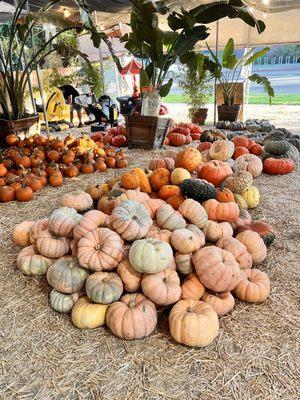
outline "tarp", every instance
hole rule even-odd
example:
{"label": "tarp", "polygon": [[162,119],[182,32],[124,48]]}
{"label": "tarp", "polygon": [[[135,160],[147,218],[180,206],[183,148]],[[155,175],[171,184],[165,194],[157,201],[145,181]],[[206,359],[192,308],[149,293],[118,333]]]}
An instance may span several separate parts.
{"label": "tarp", "polygon": [[120,72],[121,75],[125,75],[129,74],[134,75],[140,74],[139,73],[142,66],[135,58],[132,58],[130,62],[124,67],[122,69]]}

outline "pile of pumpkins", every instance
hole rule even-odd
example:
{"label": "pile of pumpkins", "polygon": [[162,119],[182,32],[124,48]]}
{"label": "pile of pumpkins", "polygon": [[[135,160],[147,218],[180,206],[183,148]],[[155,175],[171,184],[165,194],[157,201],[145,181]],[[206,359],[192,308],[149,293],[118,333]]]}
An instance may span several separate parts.
{"label": "pile of pumpkins", "polygon": [[127,167],[127,163],[126,156],[123,150],[116,151],[112,146],[96,142],[86,135],[82,135],[79,139],[69,135],[64,140],[52,137],[48,138],[40,135],[36,135],[22,140],[15,135],[11,134],[6,139],[9,147],[2,151],[0,158],[0,202],[7,202],[17,200],[22,202],[31,200],[35,192],[39,191],[48,184],[55,187],[63,185],[63,176],[70,178],[76,177],[79,173],[88,174],[97,171],[103,172],[110,168],[123,168]]}
{"label": "pile of pumpkins", "polygon": [[[49,285],[53,288],[50,295],[50,304],[56,312],[70,313],[73,324],[80,329],[97,328],[106,324],[114,335],[127,340],[144,338],[154,331],[158,319],[157,311],[165,307],[169,315],[170,334],[175,341],[186,345],[200,347],[209,345],[218,336],[220,318],[234,309],[236,299],[251,303],[260,303],[266,300],[270,293],[270,281],[266,273],[257,268],[267,257],[267,247],[275,238],[274,231],[270,225],[262,221],[252,222],[250,213],[230,197],[231,189],[249,205],[257,204],[258,190],[252,187],[252,180],[262,172],[262,161],[255,155],[243,155],[234,160],[233,171],[228,163],[216,159],[203,163],[200,151],[191,146],[178,153],[170,152],[163,158],[150,161],[151,172],[136,168],[115,179],[96,187],[90,185],[85,193],[64,195],[61,200],[61,207],[53,211],[49,217],[35,221],[25,221],[15,227],[13,234],[14,242],[23,247],[17,258],[17,265],[24,274],[31,276],[46,276]],[[215,157],[226,149],[212,144],[210,155]]]}
{"label": "pile of pumpkins", "polygon": [[200,138],[202,131],[201,127],[199,125],[191,123],[187,123],[181,122],[175,127],[170,129],[165,140],[164,144],[169,145],[174,147],[178,147],[189,144],[195,140],[200,140]]}
{"label": "pile of pumpkins", "polygon": [[127,146],[127,136],[126,127],[123,125],[118,125],[118,126],[110,128],[106,131],[97,132],[91,135],[91,138],[101,147],[100,143],[106,145],[110,145],[118,148]]}

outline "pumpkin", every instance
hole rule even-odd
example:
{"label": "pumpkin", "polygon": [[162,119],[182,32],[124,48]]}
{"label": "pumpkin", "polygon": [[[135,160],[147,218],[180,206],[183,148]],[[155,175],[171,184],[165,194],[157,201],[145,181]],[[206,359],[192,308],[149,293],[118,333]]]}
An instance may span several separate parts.
{"label": "pumpkin", "polygon": [[229,189],[234,193],[241,194],[247,190],[252,184],[253,182],[253,178],[252,176],[249,172],[242,170],[235,172],[229,176],[224,180],[224,187]]}
{"label": "pumpkin", "polygon": [[83,191],[81,191],[78,195],[74,195],[69,193],[63,195],[60,202],[61,207],[67,207],[75,209],[77,211],[82,212],[92,208],[93,204],[93,200],[91,196],[87,193]]}
{"label": "pumpkin", "polygon": [[48,230],[44,230],[39,233],[36,242],[36,246],[40,254],[46,257],[56,259],[61,257],[69,253],[70,249],[70,239],[63,237],[59,237],[55,235]]}
{"label": "pumpkin", "polygon": [[156,218],[157,224],[160,228],[165,229],[172,231],[186,227],[186,222],[185,220],[180,213],[174,210],[170,205],[166,204],[160,206],[157,211],[156,214]]}
{"label": "pumpkin", "polygon": [[262,146],[259,144],[252,144],[254,145],[250,146],[249,151],[252,154],[256,154],[254,155],[260,156],[262,154],[263,150]]}
{"label": "pumpkin", "polygon": [[181,299],[189,299],[200,300],[203,295],[205,291],[205,288],[195,273],[190,273],[185,279],[181,287]]}
{"label": "pumpkin", "polygon": [[265,144],[264,149],[267,153],[269,153],[273,155],[278,155],[286,153],[290,148],[290,143],[285,140],[276,140],[272,141],[269,141]]}
{"label": "pumpkin", "polygon": [[177,302],[172,309],[169,316],[170,334],[176,342],[184,344],[188,346],[203,347],[211,344],[218,334],[219,330],[219,323],[217,314],[209,304],[197,300],[189,299],[185,299]]}
{"label": "pumpkin", "polygon": [[230,292],[224,293],[210,293],[206,292],[203,294],[202,301],[212,306],[213,310],[214,309],[218,316],[223,316],[230,312],[234,307],[235,303],[234,298]]}
{"label": "pumpkin", "polygon": [[191,176],[190,172],[183,168],[175,168],[171,173],[170,179],[173,186],[174,185],[178,185],[185,180],[191,178]]}
{"label": "pumpkin", "polygon": [[230,252],[221,249],[215,246],[209,246],[201,249],[194,253],[193,257],[193,261],[196,273],[205,287],[216,292],[227,292],[233,290],[239,282],[241,278],[239,265],[234,257]]}
{"label": "pumpkin", "polygon": [[52,264],[52,260],[39,254],[35,246],[31,245],[23,248],[18,255],[17,260],[17,265],[20,270],[25,274],[31,276],[44,276],[48,268]]}
{"label": "pumpkin", "polygon": [[218,187],[227,177],[228,176],[232,174],[232,170],[228,164],[222,161],[218,161],[214,160],[215,161],[210,161],[204,165],[199,174],[199,177],[206,180],[211,183],[215,186]]}
{"label": "pumpkin", "polygon": [[82,217],[74,208],[62,207],[54,210],[51,214],[49,218],[48,227],[53,233],[59,236],[64,236],[71,237],[73,233],[73,229],[77,223],[81,220]]}
{"label": "pumpkin", "polygon": [[97,203],[97,210],[98,210],[108,215],[110,215],[116,204],[116,203],[115,199],[109,199],[111,198],[105,195],[100,198]]}
{"label": "pumpkin", "polygon": [[153,171],[159,168],[163,168],[168,170],[171,172],[175,167],[175,161],[173,158],[169,157],[162,157],[164,158],[155,159],[151,160],[150,164],[149,165],[149,169]]}
{"label": "pumpkin", "polygon": [[242,195],[243,194],[234,193],[234,200],[240,209],[248,209],[248,207],[247,203],[245,199]]}
{"label": "pumpkin", "polygon": [[163,200],[166,200],[171,197],[177,195],[181,194],[180,188],[176,185],[164,185],[166,186],[162,186],[159,191],[159,198]]}
{"label": "pumpkin", "polygon": [[209,150],[209,153],[212,160],[226,161],[231,158],[234,152],[234,145],[231,141],[223,140],[216,140],[212,145]]}
{"label": "pumpkin", "polygon": [[267,153],[263,154],[263,158],[264,160],[269,158],[282,159],[291,159],[295,162],[298,162],[299,160],[299,152],[297,148],[294,145],[290,144],[290,149],[285,153],[277,155]]}
{"label": "pumpkin", "polygon": [[209,150],[212,145],[212,143],[210,142],[202,142],[204,143],[200,143],[197,148],[198,150],[198,151],[202,152],[206,150]]}
{"label": "pumpkin", "polygon": [[124,287],[125,290],[129,292],[134,292],[139,290],[141,286],[141,282],[143,274],[142,273],[135,270],[131,265],[127,257],[123,260],[122,260],[120,264],[118,265],[117,272],[121,279],[123,283]]}
{"label": "pumpkin", "polygon": [[207,214],[204,208],[196,201],[192,199],[187,199],[179,206],[179,211],[183,217],[187,220],[192,224],[196,225],[197,227],[202,228],[206,225],[208,218],[207,219]]}
{"label": "pumpkin", "polygon": [[121,186],[126,189],[130,189],[133,190],[138,188],[139,186],[139,176],[135,173],[132,171],[130,172],[126,172],[122,174],[121,179]]}
{"label": "pumpkin", "polygon": [[197,149],[192,147],[189,147],[179,152],[177,156],[175,166],[183,168],[191,172],[197,168],[201,161],[201,154]]}
{"label": "pumpkin", "polygon": [[30,234],[29,236],[30,229],[33,225],[35,221],[30,221],[26,220],[16,225],[15,226],[13,230],[13,239],[14,243],[21,247],[29,246],[30,244]]}
{"label": "pumpkin", "polygon": [[254,178],[258,177],[261,173],[263,168],[263,166],[262,162],[260,158],[253,154],[246,154],[237,158],[235,161],[233,168],[234,171],[242,171],[240,170],[248,171],[252,176]]}
{"label": "pumpkin", "polygon": [[73,232],[74,238],[75,239],[79,239],[85,235],[86,233],[91,231],[99,227],[108,225],[108,216],[102,212],[97,210],[91,210],[87,212],[86,212],[78,223],[74,228]]}
{"label": "pumpkin", "polygon": [[56,311],[62,313],[69,313],[76,302],[79,298],[79,294],[77,293],[67,294],[61,293],[57,291],[53,288],[50,294],[50,303],[52,308]]}
{"label": "pumpkin", "polygon": [[210,199],[203,203],[203,205],[207,213],[208,219],[215,221],[218,221],[233,222],[237,220],[239,215],[239,208],[236,203],[232,202],[226,203],[220,203],[216,200],[214,199]]}
{"label": "pumpkin", "polygon": [[194,269],[192,259],[192,255],[191,253],[187,254],[183,254],[178,252],[176,252],[175,256],[175,260],[176,266],[179,272],[184,275],[188,275],[190,273],[194,271]]}
{"label": "pumpkin", "polygon": [[143,205],[135,201],[131,200],[126,200],[113,210],[112,215],[111,224],[114,230],[125,240],[131,241],[145,237],[151,226],[153,222],[149,213]]}
{"label": "pumpkin", "polygon": [[104,160],[103,159],[99,159],[96,161],[95,162],[93,166],[95,171],[105,172],[107,170],[107,166]]}
{"label": "pumpkin", "polygon": [[24,180],[22,181],[22,185],[20,188],[16,189],[15,194],[16,200],[18,200],[20,202],[25,202],[30,201],[33,197],[33,191],[28,185],[27,187]]}
{"label": "pumpkin", "polygon": [[258,233],[263,240],[266,246],[269,246],[275,239],[275,233],[273,229],[268,223],[261,221],[258,221],[251,223],[248,225],[241,226],[237,229],[236,234],[237,234],[246,230],[250,230]]}
{"label": "pumpkin", "polygon": [[175,133],[169,133],[167,137],[169,140],[169,144],[170,146],[179,147],[184,145],[186,141],[186,136],[182,134],[173,132]]}
{"label": "pumpkin", "polygon": [[156,192],[158,192],[161,187],[170,183],[170,173],[167,169],[163,168],[159,168],[155,170],[150,177],[150,181],[152,189]]}
{"label": "pumpkin", "polygon": [[149,177],[143,169],[139,168],[134,168],[132,172],[138,176],[139,186],[141,191],[146,193],[149,194],[152,192]]}
{"label": "pumpkin", "polygon": [[104,194],[102,189],[100,185],[95,185],[97,186],[92,185],[88,185],[87,189],[86,187],[86,192],[91,196],[94,201],[99,200],[102,195],[103,194]]}
{"label": "pumpkin", "polygon": [[185,197],[181,194],[177,195],[172,196],[166,200],[166,203],[170,205],[171,205],[174,210],[178,210],[181,205],[185,200]]}
{"label": "pumpkin", "polygon": [[240,156],[245,154],[249,154],[249,150],[247,148],[243,147],[236,147],[232,156],[232,157],[234,160]]}
{"label": "pumpkin", "polygon": [[233,230],[229,222],[220,222],[220,223],[210,220],[208,220],[206,225],[203,228],[203,232],[205,236],[205,240],[208,241],[213,242],[217,242],[219,239],[227,237],[232,237],[233,233]]}
{"label": "pumpkin", "polygon": [[166,203],[163,200],[159,199],[150,199],[142,203],[142,204],[146,209],[149,213],[152,219],[154,219],[156,214],[157,209],[162,205]]}
{"label": "pumpkin", "polygon": [[78,258],[81,266],[92,270],[93,271],[109,271],[117,267],[122,258],[124,242],[120,236],[115,232],[107,228],[97,228],[92,231],[85,234],[78,242]]}
{"label": "pumpkin", "polygon": [[188,229],[176,229],[172,234],[171,239],[171,243],[173,247],[174,248],[178,251],[183,254],[192,253],[200,249],[205,243],[205,238],[202,232],[201,236]]}
{"label": "pumpkin", "polygon": [[97,304],[93,303],[86,297],[82,297],[75,303],[72,309],[71,316],[72,322],[77,328],[82,329],[93,329],[104,325],[106,316],[107,310],[109,306],[104,304]]}
{"label": "pumpkin", "polygon": [[115,199],[115,206],[117,206],[121,204],[124,200],[132,200],[136,201],[140,203],[144,203],[146,201],[150,199],[149,195],[143,192],[136,190],[127,190],[125,191],[127,192],[123,193]]}
{"label": "pumpkin", "polygon": [[209,142],[213,143],[214,141],[222,139],[226,139],[226,138],[225,134],[218,129],[209,129],[211,130],[207,130],[203,131],[203,132],[200,139],[201,142]]}
{"label": "pumpkin", "polygon": [[185,179],[179,186],[181,191],[183,195],[196,201],[200,203],[201,203],[211,198],[216,198],[216,190],[214,186],[210,183],[204,180],[198,179]]}
{"label": "pumpkin", "polygon": [[231,225],[234,231],[235,232],[238,228],[242,226],[249,225],[251,222],[251,217],[250,213],[246,210],[244,209],[240,209],[240,213],[239,217],[236,222],[231,222]]}
{"label": "pumpkin", "polygon": [[223,183],[222,185],[221,183],[221,187],[217,189],[216,200],[221,203],[235,202],[234,201],[234,196],[233,192],[229,189],[224,187]]}
{"label": "pumpkin", "polygon": [[86,293],[89,299],[97,303],[106,304],[110,304],[118,300],[121,296],[123,292],[123,284],[121,279],[117,273],[111,272],[106,272],[101,271],[91,274],[87,279],[85,285]]}
{"label": "pumpkin", "polygon": [[280,174],[280,175],[287,174],[295,170],[295,164],[293,160],[289,158],[276,159],[272,158],[267,158],[263,163],[263,171],[269,174],[273,175]]}
{"label": "pumpkin", "polygon": [[159,231],[153,231],[150,229],[151,230],[147,233],[146,237],[149,237],[157,239],[165,242],[169,244],[171,244],[171,240],[172,232],[168,230],[164,229],[160,229]]}
{"label": "pumpkin", "polygon": [[133,268],[137,271],[143,273],[154,274],[159,272],[163,270],[169,266],[173,258],[173,254],[172,249],[170,245],[162,241],[152,238],[145,238],[147,239],[136,240],[132,245],[129,251],[129,261]]}
{"label": "pumpkin", "polygon": [[260,194],[258,188],[254,186],[250,186],[242,195],[245,200],[247,204],[247,207],[250,209],[254,208],[258,206],[260,201]]}
{"label": "pumpkin", "polygon": [[142,279],[141,284],[143,294],[157,305],[164,306],[172,304],[178,301],[180,297],[181,293],[180,280],[177,272],[168,268],[164,270],[155,274],[149,275],[145,274]]}
{"label": "pumpkin", "polygon": [[270,281],[267,274],[257,269],[247,269],[243,271],[243,278],[236,287],[234,291],[234,295],[243,301],[256,303],[260,303],[266,300],[270,293]]}
{"label": "pumpkin", "polygon": [[254,266],[255,265],[262,263],[265,259],[267,254],[267,250],[266,246],[264,242],[257,232],[255,232],[250,230],[246,230],[237,234],[236,239],[238,240],[245,245],[248,251],[252,258]]}
{"label": "pumpkin", "polygon": [[51,286],[59,292],[69,294],[79,292],[82,288],[86,279],[88,276],[88,272],[81,267],[76,257],[66,256],[67,257],[62,257],[57,260],[48,268],[47,273],[47,280],[50,286]]}
{"label": "pumpkin", "polygon": [[175,163],[177,156],[178,153],[177,150],[171,149],[166,151],[162,154],[163,159],[164,158],[171,158],[174,160],[174,164]]}
{"label": "pumpkin", "polygon": [[122,296],[120,301],[116,302],[109,306],[106,316],[106,321],[107,325],[114,335],[127,340],[138,339],[148,336],[154,331],[157,323],[157,312],[154,304],[143,295],[138,293],[132,293]]}
{"label": "pumpkin", "polygon": [[34,245],[39,235],[43,230],[47,230],[48,226],[49,219],[47,218],[42,218],[44,219],[40,219],[33,223],[33,224],[30,228],[29,233],[30,243]]}
{"label": "pumpkin", "polygon": [[235,258],[238,263],[241,270],[251,268],[252,266],[252,258],[245,245],[238,240],[232,237],[222,237],[216,244],[216,246],[231,253]]}

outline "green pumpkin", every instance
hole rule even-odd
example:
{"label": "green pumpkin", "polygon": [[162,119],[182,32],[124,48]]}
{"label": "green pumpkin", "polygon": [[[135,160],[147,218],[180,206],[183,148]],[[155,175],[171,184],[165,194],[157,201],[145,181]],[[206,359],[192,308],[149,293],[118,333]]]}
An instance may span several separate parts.
{"label": "green pumpkin", "polygon": [[277,141],[268,141],[265,145],[265,151],[270,154],[277,155],[286,153],[290,148],[290,143],[285,140],[281,140]]}
{"label": "green pumpkin", "polygon": [[201,134],[200,141],[203,142],[210,142],[212,143],[217,140],[226,140],[226,135],[219,130],[220,129],[217,129],[213,130],[206,130]]}
{"label": "green pumpkin", "polygon": [[62,313],[69,313],[79,297],[78,293],[68,294],[61,293],[53,289],[50,294],[50,303],[52,308],[56,311]]}
{"label": "green pumpkin", "polygon": [[106,272],[100,271],[92,274],[87,278],[85,288],[86,286],[86,293],[89,299],[97,303],[106,304],[110,304],[118,300],[121,296],[123,292],[123,284],[121,279],[117,273],[111,272]]}
{"label": "green pumpkin", "polygon": [[208,183],[203,180],[197,179],[185,179],[179,186],[182,194],[188,198],[190,198],[201,203],[207,200],[216,198],[216,189],[213,185]]}
{"label": "green pumpkin", "polygon": [[299,160],[299,153],[297,149],[294,145],[290,144],[290,148],[286,153],[277,155],[266,153],[263,154],[263,160],[267,159],[268,158],[274,158],[278,159],[285,158],[289,158],[293,160],[294,162],[298,162]]}
{"label": "green pumpkin", "polygon": [[288,142],[294,146],[298,149],[299,152],[300,150],[300,139],[296,138],[290,138],[292,139],[288,139]]}

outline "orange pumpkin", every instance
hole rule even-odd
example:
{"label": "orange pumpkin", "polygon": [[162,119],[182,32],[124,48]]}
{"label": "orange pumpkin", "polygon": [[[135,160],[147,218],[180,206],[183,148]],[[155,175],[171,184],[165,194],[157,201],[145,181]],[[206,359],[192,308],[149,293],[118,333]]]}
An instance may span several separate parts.
{"label": "orange pumpkin", "polygon": [[179,152],[176,159],[176,163],[175,166],[177,167],[181,167],[189,171],[190,172],[196,169],[200,163],[201,161],[201,154],[196,148],[190,147]]}
{"label": "orange pumpkin", "polygon": [[235,304],[234,298],[230,292],[222,293],[212,293],[206,292],[203,294],[202,301],[203,301],[212,306],[213,310],[214,309],[218,316],[223,316],[225,315],[233,309]]}
{"label": "orange pumpkin", "polygon": [[0,202],[6,203],[7,202],[15,200],[15,189],[9,186],[4,186],[0,187]]}
{"label": "orange pumpkin", "polygon": [[254,145],[250,146],[249,151],[252,154],[256,154],[254,155],[260,156],[262,154],[263,150],[262,146],[258,144],[252,144]]}
{"label": "orange pumpkin", "polygon": [[204,179],[213,184],[214,186],[219,187],[221,183],[225,180],[225,178],[233,173],[232,170],[228,164],[222,161],[214,160],[215,161],[210,161],[205,164],[200,171],[199,176],[202,179]]}
{"label": "orange pumpkin", "polygon": [[248,302],[252,302],[259,303],[265,301],[268,297],[270,293],[270,281],[267,274],[257,269],[247,269],[243,271],[242,279],[236,287],[234,291],[235,296],[236,296],[241,300]]}
{"label": "orange pumpkin", "polygon": [[181,299],[189,299],[200,300],[205,292],[205,288],[195,273],[190,273],[185,279],[181,287]]}
{"label": "orange pumpkin", "polygon": [[161,187],[158,194],[160,199],[165,200],[166,200],[171,197],[176,195],[180,195],[181,193],[180,188],[176,185],[166,185]]}
{"label": "orange pumpkin", "polygon": [[173,158],[169,157],[162,157],[164,158],[154,159],[152,160],[149,165],[149,169],[154,171],[155,170],[159,168],[163,168],[167,169],[171,172],[174,168],[175,166],[175,162]]}
{"label": "orange pumpkin", "polygon": [[160,188],[166,185],[170,184],[170,173],[167,169],[163,168],[158,168],[158,169],[154,171],[150,177],[150,181],[152,189],[156,192],[157,192],[161,189]]}
{"label": "orange pumpkin", "polygon": [[121,186],[126,189],[130,189],[133,190],[138,188],[139,186],[139,176],[135,173],[131,171],[132,172],[125,172],[121,177]]}
{"label": "orange pumpkin", "polygon": [[125,290],[129,292],[134,292],[139,290],[141,286],[141,282],[143,275],[143,274],[135,270],[131,265],[127,257],[126,259],[122,260],[118,266],[117,271],[123,283]]}
{"label": "orange pumpkin", "polygon": [[176,195],[169,197],[166,201],[166,203],[170,205],[176,210],[178,210],[181,205],[185,200],[185,197],[181,194],[177,195]]}
{"label": "orange pumpkin", "polygon": [[217,191],[216,200],[222,203],[234,202],[235,201],[233,193],[230,189],[226,188],[224,188],[221,184],[221,187],[216,189],[218,190]]}
{"label": "orange pumpkin", "polygon": [[238,157],[244,154],[248,154],[249,152],[249,150],[247,148],[243,147],[236,147],[233,154],[232,158],[235,160]]}
{"label": "orange pumpkin", "polygon": [[234,222],[238,219],[239,215],[239,208],[237,204],[235,202],[221,203],[214,199],[210,199],[203,203],[203,207],[204,207],[210,220],[217,221]]}

